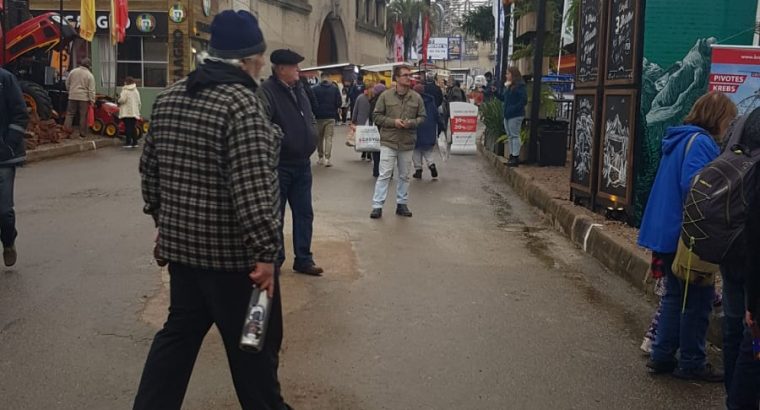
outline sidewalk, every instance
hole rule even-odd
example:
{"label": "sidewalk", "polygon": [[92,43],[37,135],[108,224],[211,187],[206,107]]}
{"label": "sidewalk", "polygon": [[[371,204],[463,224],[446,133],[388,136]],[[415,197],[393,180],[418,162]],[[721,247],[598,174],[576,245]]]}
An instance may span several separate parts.
{"label": "sidewalk", "polygon": [[[569,198],[570,167],[553,167],[523,166],[512,168],[506,166],[507,159],[486,150],[479,141],[478,150],[486,161],[492,164],[519,195],[532,205],[540,209],[553,227],[564,234],[582,250],[595,258],[610,271],[624,278],[647,295],[653,295],[653,285],[644,281],[649,270],[650,256],[648,252],[636,245],[638,230],[623,223],[609,220],[583,207],[574,205]],[[721,326],[722,312],[719,308],[714,310],[707,339],[717,346],[722,346]],[[646,329],[642,329],[642,338]]]}
{"label": "sidewalk", "polygon": [[117,138],[90,137],[81,139],[80,138],[68,139],[63,140],[58,143],[40,145],[35,149],[27,151],[27,163],[31,163],[74,154],[82,152],[95,150],[106,147],[117,146],[123,143]]}

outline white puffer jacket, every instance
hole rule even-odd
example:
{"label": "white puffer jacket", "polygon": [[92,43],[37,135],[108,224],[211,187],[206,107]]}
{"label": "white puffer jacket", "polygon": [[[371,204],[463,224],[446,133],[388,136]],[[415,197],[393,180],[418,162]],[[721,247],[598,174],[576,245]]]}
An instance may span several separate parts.
{"label": "white puffer jacket", "polygon": [[140,117],[141,104],[141,100],[139,92],[137,89],[136,84],[129,84],[131,85],[126,85],[122,88],[118,102],[120,107],[119,114],[119,118],[136,118]]}

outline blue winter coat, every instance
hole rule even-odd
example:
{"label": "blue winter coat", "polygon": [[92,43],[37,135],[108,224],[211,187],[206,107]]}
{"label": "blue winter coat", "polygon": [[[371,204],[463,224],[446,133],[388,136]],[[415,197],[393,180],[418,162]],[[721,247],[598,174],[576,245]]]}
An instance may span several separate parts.
{"label": "blue winter coat", "polygon": [[311,88],[318,104],[316,108],[313,108],[316,119],[338,119],[338,110],[342,104],[342,97],[338,87],[328,82],[323,82]]}
{"label": "blue winter coat", "polygon": [[[662,157],[644,214],[638,240],[638,245],[659,253],[672,253],[676,251],[682,223],[683,205],[694,175],[719,155],[720,149],[711,136],[702,128],[690,125],[667,128],[665,137],[662,142]],[[694,133],[700,133],[694,140],[688,152],[686,150],[689,141]]]}
{"label": "blue winter coat", "polygon": [[520,117],[525,117],[525,107],[527,103],[527,91],[525,83],[519,83],[514,85],[514,87],[505,87],[501,92],[496,94],[497,98],[503,102],[503,115],[505,120]]}
{"label": "blue winter coat", "polygon": [[425,121],[417,127],[417,136],[415,146],[415,148],[428,149],[436,145],[437,136],[439,132],[440,117],[434,96],[427,94],[421,94],[425,105],[426,115]]}

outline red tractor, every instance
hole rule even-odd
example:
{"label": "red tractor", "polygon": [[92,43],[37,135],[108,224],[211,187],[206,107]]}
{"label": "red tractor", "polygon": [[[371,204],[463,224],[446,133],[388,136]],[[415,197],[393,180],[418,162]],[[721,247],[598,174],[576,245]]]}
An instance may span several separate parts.
{"label": "red tractor", "polygon": [[[34,17],[29,13],[27,1],[10,1],[6,11],[0,1],[0,13],[7,31],[3,32],[3,27],[0,27],[0,65],[15,74],[19,79],[25,101],[30,109],[38,115],[42,121],[54,117],[55,110],[51,95],[56,97],[55,109],[63,110],[67,99],[65,85],[54,82],[55,75],[50,66],[50,51],[54,49],[62,49],[77,36],[76,30],[57,13],[50,12]],[[40,84],[52,84],[46,88]]]}
{"label": "red tractor", "polygon": [[[109,137],[113,137],[126,134],[125,126],[124,122],[119,119],[119,107],[111,98],[107,97],[97,98],[94,108],[94,124],[89,128],[96,134],[102,134]],[[149,129],[149,123],[141,117],[138,117],[135,125],[136,129],[135,135],[136,139],[140,139],[144,133],[147,133]]]}

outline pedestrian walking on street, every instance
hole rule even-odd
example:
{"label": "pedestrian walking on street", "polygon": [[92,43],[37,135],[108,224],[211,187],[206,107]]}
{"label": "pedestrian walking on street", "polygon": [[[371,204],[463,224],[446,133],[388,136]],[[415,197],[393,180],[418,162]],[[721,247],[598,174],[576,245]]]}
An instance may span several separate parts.
{"label": "pedestrian walking on street", "polygon": [[434,97],[428,94],[424,93],[424,88],[420,83],[413,89],[421,95],[425,105],[426,117],[424,122],[417,127],[416,135],[416,142],[413,157],[413,162],[415,170],[413,177],[421,180],[423,171],[423,159],[427,163],[433,179],[438,178],[438,171],[435,164],[434,157],[434,148],[437,142],[437,137],[441,128],[441,118],[435,103]]}
{"label": "pedestrian walking on street", "polygon": [[[373,87],[369,96],[370,110],[370,120],[372,124],[378,126],[374,122],[373,114],[378,100],[381,94],[383,94],[386,90],[386,86],[383,79]],[[380,153],[379,151],[369,153],[373,164],[373,177],[377,178],[379,175]]]}
{"label": "pedestrian walking on street", "polygon": [[318,135],[317,140],[318,164],[327,167],[333,166],[330,161],[331,157],[332,143],[334,132],[334,126],[340,112],[342,104],[342,98],[338,87],[331,82],[328,73],[323,73],[321,77],[321,83],[313,88],[313,92],[317,100],[318,106],[314,111],[316,119],[317,131]]}
{"label": "pedestrian walking on street", "polygon": [[372,219],[382,218],[382,209],[385,202],[394,166],[398,167],[398,182],[396,188],[396,214],[405,217],[411,217],[412,213],[408,207],[409,170],[416,141],[416,128],[425,122],[426,115],[425,106],[421,96],[411,88],[411,69],[407,66],[402,65],[394,67],[394,76],[396,80],[396,87],[381,94],[377,101],[373,114],[375,124],[380,128],[381,144],[379,174],[375,187],[373,198],[373,208],[370,215]]}
{"label": "pedestrian walking on street", "polygon": [[133,148],[138,147],[136,135],[136,124],[137,120],[140,116],[141,108],[141,98],[134,79],[129,76],[125,78],[124,86],[121,91],[118,101],[119,107],[119,117],[124,123],[126,136],[124,146],[126,148]]}
{"label": "pedestrian walking on street", "polygon": [[341,102],[342,100],[340,111],[340,118],[342,125],[346,125],[348,123],[350,114],[349,110],[349,106],[348,91],[347,87],[343,87],[341,90]]}
{"label": "pedestrian walking on street", "polygon": [[71,129],[73,122],[74,116],[78,114],[79,122],[79,136],[82,137],[89,135],[88,128],[88,115],[89,107],[95,103],[95,80],[91,70],[91,59],[85,58],[81,61],[80,66],[71,71],[66,80],[66,87],[68,91],[68,102],[64,125],[65,129]]}
{"label": "pedestrian walking on street", "polygon": [[0,190],[0,239],[2,243],[4,264],[9,267],[15,265],[17,258],[15,243],[17,235],[14,205],[14,189],[16,168],[22,165],[26,158],[24,137],[29,118],[27,110],[18,81],[14,75],[0,67],[0,138]]}
{"label": "pedestrian walking on street", "polygon": [[519,159],[521,146],[520,133],[525,114],[525,107],[527,103],[527,93],[525,83],[519,70],[515,67],[510,67],[507,72],[504,87],[501,92],[496,94],[497,98],[503,102],[504,127],[508,138],[509,154],[508,166],[513,167],[519,166]]}
{"label": "pedestrian walking on street", "polygon": [[[259,91],[266,108],[268,118],[282,129],[284,134],[278,168],[281,200],[280,205],[280,221],[284,221],[286,204],[290,205],[292,220],[292,234],[295,257],[293,267],[296,272],[313,276],[321,276],[324,270],[315,264],[311,250],[313,226],[312,187],[312,175],[310,159],[316,148],[316,122],[305,90],[299,81],[299,71],[298,64],[305,60],[302,56],[291,50],[280,49],[273,52],[270,57],[273,75],[263,83]],[[284,245],[277,258],[277,265],[281,267],[285,260]]]}
{"label": "pedestrian walking on street", "polygon": [[[170,284],[170,312],[164,327],[157,333],[150,349],[133,409],[179,410],[181,406],[199,349],[211,325],[215,324],[221,334],[237,396],[242,410],[289,409],[281,396],[277,370],[283,331],[278,272],[274,264],[281,245],[277,169],[281,131],[266,118],[263,105],[256,95],[256,79],[264,63],[265,42],[256,18],[248,12],[227,10],[217,15],[211,23],[210,47],[197,69],[162,92],[153,106],[151,132],[146,138],[140,165],[145,212],[153,217],[159,231],[158,256],[169,262]],[[241,330],[254,283],[271,297],[271,309],[265,341],[261,353],[251,353],[239,349]]]}
{"label": "pedestrian walking on street", "polygon": [[[684,121],[684,125],[668,128],[662,142],[662,157],[644,214],[638,240],[639,245],[652,251],[653,260],[660,259],[664,274],[665,292],[660,301],[660,315],[650,360],[647,366],[652,373],[671,373],[680,379],[714,382],[723,382],[723,374],[707,362],[705,352],[706,334],[714,299],[714,285],[704,286],[687,283],[675,276],[671,267],[674,261],[683,219],[683,205],[693,176],[720,153],[718,144],[737,113],[736,107],[724,94],[713,92],[700,98],[694,105]],[[684,292],[688,292],[685,308],[682,313]],[[676,361],[676,352],[680,353]]]}
{"label": "pedestrian walking on street", "polygon": [[[365,90],[365,92],[357,98],[351,117],[351,121],[350,125],[355,133],[355,131],[357,126],[372,125],[371,116],[371,107],[369,97],[371,90]],[[361,156],[361,160],[367,159],[371,161],[371,152],[362,152]]]}

